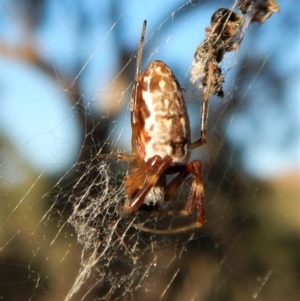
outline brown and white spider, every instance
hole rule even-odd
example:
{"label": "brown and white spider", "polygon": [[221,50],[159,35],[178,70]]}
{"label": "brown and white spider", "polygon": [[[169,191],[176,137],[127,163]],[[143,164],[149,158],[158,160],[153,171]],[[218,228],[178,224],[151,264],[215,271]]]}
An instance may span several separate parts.
{"label": "brown and white spider", "polygon": [[[158,60],[150,63],[142,74],[140,70],[146,25],[145,19],[143,26],[138,52],[135,83],[133,89],[130,108],[131,112],[132,140],[132,155],[116,154],[112,156],[129,161],[131,171],[125,179],[125,194],[128,196],[121,210],[125,216],[138,210],[142,204],[160,201],[169,202],[173,196],[191,172],[194,176],[189,195],[183,210],[157,210],[161,213],[186,216],[196,213],[196,220],[184,226],[174,228],[160,229],[148,228],[141,225],[134,226],[145,231],[163,234],[183,232],[201,227],[205,222],[204,198],[201,161],[196,160],[189,162],[191,149],[205,143],[201,139],[192,144],[189,118],[182,90],[174,74],[164,62]],[[168,184],[165,176],[178,173]]]}

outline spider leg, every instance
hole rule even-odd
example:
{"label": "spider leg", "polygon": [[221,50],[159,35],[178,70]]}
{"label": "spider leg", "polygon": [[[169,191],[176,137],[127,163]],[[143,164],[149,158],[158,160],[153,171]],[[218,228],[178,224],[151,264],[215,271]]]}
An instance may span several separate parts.
{"label": "spider leg", "polygon": [[135,225],[135,227],[143,231],[148,232],[159,234],[171,234],[180,233],[197,229],[197,228],[202,227],[205,222],[204,193],[203,187],[202,170],[202,166],[200,161],[195,160],[187,164],[187,165],[167,186],[165,191],[166,195],[165,201],[168,201],[175,193],[179,185],[183,183],[187,176],[191,173],[194,175],[194,179],[192,183],[190,193],[184,209],[179,211],[175,210],[161,211],[159,212],[171,215],[179,215],[188,216],[193,214],[195,207],[196,209],[196,214],[197,218],[195,222],[185,226],[173,229],[167,229],[165,230],[148,228],[141,225]]}
{"label": "spider leg", "polygon": [[197,213],[197,223],[200,228],[205,222],[204,194],[202,174],[202,166],[200,161],[194,160],[187,164],[186,168],[181,172],[167,185],[165,195],[166,196],[165,201],[169,201],[179,187],[190,173],[194,174],[194,179],[192,183],[189,196],[184,209],[178,212],[179,214],[188,216],[192,214],[196,205]]}
{"label": "spider leg", "polygon": [[205,222],[205,218],[204,197],[203,180],[202,173],[202,166],[200,161],[196,160],[194,160],[187,165],[187,168],[189,172],[194,174],[194,179],[192,183],[191,190],[185,208],[182,212],[191,215],[194,209],[196,205],[196,208],[197,220],[194,225],[197,227],[201,227]]}
{"label": "spider leg", "polygon": [[189,170],[188,172],[187,167],[183,167],[185,168],[168,184],[167,185],[165,189],[165,194],[164,201],[167,202],[173,197],[180,186],[185,180],[188,176],[189,174]]}
{"label": "spider leg", "polygon": [[[146,197],[149,192],[156,184],[160,178],[166,170],[172,163],[173,159],[168,155],[163,158],[157,155],[148,160],[146,163],[146,166],[142,166],[140,167],[126,179],[126,184],[128,188],[125,192],[130,195],[136,193],[132,198],[130,196],[125,202],[122,212],[125,216],[129,214],[136,211],[143,203]],[[141,179],[147,176],[141,188],[139,188]],[[146,167],[146,170],[143,168]]]}
{"label": "spider leg", "polygon": [[207,139],[207,130],[208,112],[209,109],[208,104],[208,98],[204,98],[202,102],[202,106],[201,121],[200,139],[199,139],[191,144],[192,149],[199,147],[206,143]]}

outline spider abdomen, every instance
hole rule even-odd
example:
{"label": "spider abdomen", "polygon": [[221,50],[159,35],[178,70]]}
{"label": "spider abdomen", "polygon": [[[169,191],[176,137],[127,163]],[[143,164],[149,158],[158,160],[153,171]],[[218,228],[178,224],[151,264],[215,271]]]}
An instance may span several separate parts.
{"label": "spider abdomen", "polygon": [[140,158],[146,161],[156,155],[158,155],[163,158],[167,155],[171,156],[173,160],[173,164],[186,164],[189,160],[191,148],[191,133],[189,120],[182,90],[175,76],[168,66],[163,61],[153,61],[140,76],[133,92],[133,97],[135,97],[135,109],[132,113],[133,140],[132,143],[136,150]]}

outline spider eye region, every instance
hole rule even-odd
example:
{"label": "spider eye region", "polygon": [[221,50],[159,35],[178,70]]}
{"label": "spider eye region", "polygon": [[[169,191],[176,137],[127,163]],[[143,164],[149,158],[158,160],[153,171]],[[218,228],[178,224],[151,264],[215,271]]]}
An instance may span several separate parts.
{"label": "spider eye region", "polygon": [[135,116],[137,123],[131,126],[136,127],[134,141],[138,144],[136,148],[140,150],[139,157],[145,161],[157,155],[163,158],[168,155],[173,159],[173,165],[186,164],[189,160],[191,149],[191,136],[190,123],[182,90],[175,76],[169,67],[163,61],[154,61],[148,66],[140,76],[135,88],[137,89],[133,95],[136,106],[134,109]]}

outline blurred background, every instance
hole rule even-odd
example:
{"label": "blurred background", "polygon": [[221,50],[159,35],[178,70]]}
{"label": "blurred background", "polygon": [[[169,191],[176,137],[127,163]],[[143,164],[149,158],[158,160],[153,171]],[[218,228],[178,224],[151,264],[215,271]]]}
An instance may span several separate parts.
{"label": "blurred background", "polygon": [[[88,184],[95,177],[89,162],[100,152],[120,151],[130,154],[130,133],[129,103],[134,76],[138,44],[143,20],[148,20],[142,67],[156,59],[162,60],[171,67],[186,93],[194,139],[198,138],[201,100],[189,84],[189,72],[196,48],[205,37],[205,27],[209,27],[211,15],[220,7],[233,7],[233,1],[160,1],[108,0],[100,1],[0,0],[0,249],[0,300],[64,300],[74,282],[80,266],[81,248],[73,228],[66,222],[73,209],[68,201],[78,178],[84,178]],[[210,101],[208,144],[193,152],[193,157],[202,161],[204,167],[207,216],[207,224],[193,235],[180,239],[183,253],[178,255],[167,282],[154,273],[151,278],[151,289],[142,289],[118,300],[298,300],[300,292],[300,38],[299,2],[279,1],[282,10],[262,24],[251,24],[246,32],[239,51],[228,56],[223,66],[226,76],[224,87],[225,96],[222,100],[214,96]],[[88,296],[83,300],[94,300],[95,296]],[[161,281],[166,285],[162,288],[157,284]],[[162,269],[169,273],[166,264]]]}

